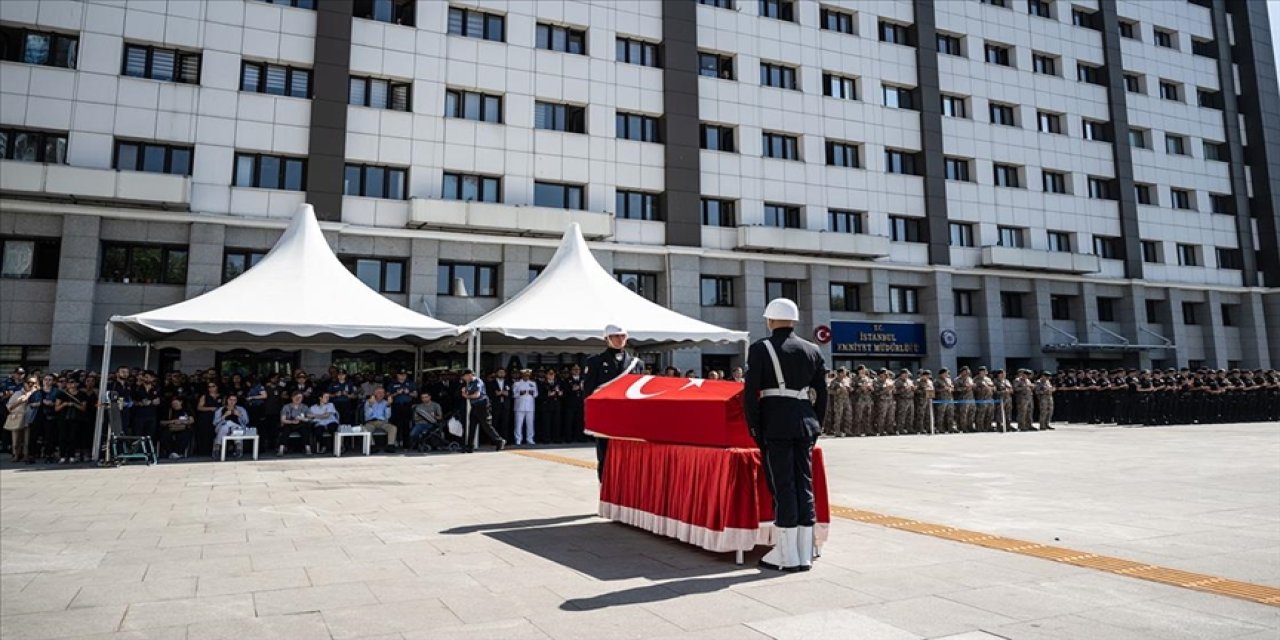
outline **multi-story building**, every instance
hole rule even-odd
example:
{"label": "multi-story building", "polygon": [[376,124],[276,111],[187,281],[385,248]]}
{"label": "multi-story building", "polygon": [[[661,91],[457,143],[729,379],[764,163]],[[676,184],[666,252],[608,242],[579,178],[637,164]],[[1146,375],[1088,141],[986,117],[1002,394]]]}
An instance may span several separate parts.
{"label": "multi-story building", "polygon": [[[299,202],[314,204],[334,248],[368,284],[403,304],[456,324],[472,320],[519,291],[546,263],[568,221],[579,221],[601,263],[644,296],[694,317],[759,334],[765,301],[781,294],[799,301],[806,335],[822,325],[837,327],[837,362],[860,348],[842,323],[862,321],[923,343],[866,364],[918,364],[1053,367],[1068,364],[1267,367],[1280,363],[1280,96],[1265,3],[1240,0],[1153,1],[1065,0],[635,0],[583,1],[367,0],[71,1],[0,1],[0,230],[5,278],[0,281],[0,359],[61,368],[95,364],[107,317],[177,302],[232,279],[271,246]],[[737,364],[740,346],[680,350],[662,358],[684,368]],[[243,356],[201,351],[178,354],[185,369]],[[301,353],[307,367],[356,355]]]}

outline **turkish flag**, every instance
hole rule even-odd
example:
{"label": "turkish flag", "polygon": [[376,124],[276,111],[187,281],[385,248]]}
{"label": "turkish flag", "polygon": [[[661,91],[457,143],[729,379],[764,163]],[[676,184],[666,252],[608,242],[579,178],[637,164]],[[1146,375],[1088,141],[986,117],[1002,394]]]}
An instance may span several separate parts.
{"label": "turkish flag", "polygon": [[665,443],[732,448],[757,448],[748,431],[743,414],[743,384],[737,382],[630,374],[619,378],[598,389],[585,402],[585,423],[587,432],[597,436]]}

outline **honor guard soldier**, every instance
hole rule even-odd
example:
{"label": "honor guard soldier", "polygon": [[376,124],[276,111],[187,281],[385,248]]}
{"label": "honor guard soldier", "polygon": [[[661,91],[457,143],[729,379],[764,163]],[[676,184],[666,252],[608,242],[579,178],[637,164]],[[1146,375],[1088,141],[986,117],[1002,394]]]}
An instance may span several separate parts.
{"label": "honor guard soldier", "polygon": [[1016,431],[1017,427],[1012,424],[1014,416],[1013,405],[1013,388],[1004,370],[996,370],[994,373],[995,397],[999,402],[999,410],[996,417],[998,425],[1005,431]]}
{"label": "honor guard soldier", "polygon": [[[603,332],[607,347],[605,351],[588,359],[584,370],[583,392],[585,396],[589,396],[602,386],[625,374],[634,372],[643,368],[643,362],[637,357],[627,353],[625,349],[628,339],[628,333],[619,325],[609,324]],[[598,479],[602,482],[608,443],[608,438],[597,438],[597,467]]]}
{"label": "honor guard soldier", "polygon": [[976,415],[974,401],[974,381],[967,366],[961,366],[954,384],[954,396],[957,403],[956,413],[959,431],[968,433],[973,432]]}
{"label": "honor guard soldier", "polygon": [[[798,308],[792,300],[777,298],[768,303],[764,315],[771,335],[751,345],[748,352],[748,365],[743,397],[745,418],[752,436],[760,448],[774,502],[776,545],[759,561],[762,567],[784,571],[802,571],[810,568],[813,558],[813,532],[815,513],[811,463],[813,447],[822,430],[819,416],[823,416],[828,402],[824,359],[817,346],[793,334],[799,318]],[[811,389],[815,393],[814,402],[809,401]]]}
{"label": "honor guard soldier", "polygon": [[914,405],[915,385],[909,369],[904,368],[900,370],[894,386],[895,425],[894,430],[896,434],[901,435],[909,433],[914,426]]}
{"label": "honor guard soldier", "polygon": [[874,400],[876,418],[875,435],[880,436],[892,433],[895,424],[894,383],[887,368],[881,368],[875,386],[875,393]]}
{"label": "honor guard soldier", "polygon": [[830,422],[824,425],[825,432],[830,435],[841,437],[852,434],[852,417],[851,387],[847,368],[841,367],[829,384],[829,403],[828,414],[830,418]]}
{"label": "honor guard soldier", "polygon": [[1017,428],[1022,431],[1029,431],[1033,429],[1032,420],[1034,404],[1033,391],[1034,384],[1030,378],[1031,371],[1024,369],[1020,369],[1013,383],[1013,394],[1016,413]]}
{"label": "honor guard soldier", "polygon": [[915,425],[914,432],[918,434],[930,433],[932,422],[932,402],[935,396],[935,388],[930,370],[924,369],[918,372],[915,389]]}
{"label": "honor guard soldier", "polygon": [[1051,424],[1054,408],[1053,394],[1054,396],[1054,388],[1050,380],[1050,374],[1046,371],[1042,371],[1034,388],[1034,393],[1039,405],[1040,413],[1040,430],[1052,430]]}
{"label": "honor guard soldier", "polygon": [[948,368],[944,367],[939,370],[939,376],[935,386],[935,396],[938,401],[933,407],[935,432],[956,432],[955,422],[955,414],[953,400],[954,384],[950,376]]}
{"label": "honor guard soldier", "polygon": [[860,437],[871,435],[872,430],[874,401],[873,397],[875,388],[875,384],[865,366],[859,364],[856,369],[856,374],[853,384],[853,434]]}
{"label": "honor guard soldier", "polygon": [[991,430],[995,412],[993,401],[995,390],[995,386],[988,375],[988,369],[984,366],[980,366],[974,379],[975,423],[978,431],[986,432]]}

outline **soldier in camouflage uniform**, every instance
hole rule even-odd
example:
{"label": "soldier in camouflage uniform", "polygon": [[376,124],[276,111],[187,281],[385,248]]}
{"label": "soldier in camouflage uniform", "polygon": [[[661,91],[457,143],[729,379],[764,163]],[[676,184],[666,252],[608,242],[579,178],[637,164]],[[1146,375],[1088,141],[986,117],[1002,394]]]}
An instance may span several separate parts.
{"label": "soldier in camouflage uniform", "polygon": [[975,419],[974,390],[974,381],[967,366],[960,367],[954,386],[954,397],[957,402],[956,409],[958,428],[960,432],[973,432]]}
{"label": "soldier in camouflage uniform", "polygon": [[915,425],[914,432],[919,434],[930,433],[932,424],[932,404],[935,394],[935,388],[931,373],[927,368],[918,372],[917,376],[915,394]]}
{"label": "soldier in camouflage uniform", "polygon": [[948,368],[940,368],[938,380],[935,384],[935,397],[940,402],[933,407],[933,419],[936,432],[943,433],[956,431],[955,422],[955,405],[952,405],[954,384],[950,376]]}
{"label": "soldier in camouflage uniform", "polygon": [[1054,387],[1050,381],[1050,375],[1047,371],[1043,371],[1033,390],[1040,407],[1040,430],[1052,430],[1051,423],[1054,409],[1053,402]]}
{"label": "soldier in camouflage uniform", "polygon": [[858,365],[856,372],[856,376],[852,383],[853,395],[853,431],[856,436],[866,436],[871,434],[874,417],[874,400],[875,382],[864,366]]}
{"label": "soldier in camouflage uniform", "polygon": [[994,395],[995,385],[988,376],[987,370],[985,366],[978,368],[977,375],[974,380],[975,420],[975,430],[980,431],[990,431],[993,422],[995,405],[991,403]]}
{"label": "soldier in camouflage uniform", "polygon": [[1030,377],[1031,371],[1021,368],[1012,384],[1017,423],[1018,428],[1023,431],[1033,430],[1032,418],[1034,403],[1032,394],[1034,385]]}
{"label": "soldier in camouflage uniform", "polygon": [[849,373],[847,368],[842,367],[837,370],[836,375],[828,384],[830,421],[824,425],[824,430],[827,434],[842,437],[850,434],[852,430],[852,407],[850,393]]}
{"label": "soldier in camouflage uniform", "polygon": [[881,368],[875,387],[875,408],[876,414],[875,435],[885,435],[893,431],[895,422],[894,383],[887,369]]}
{"label": "soldier in camouflage uniform", "polygon": [[896,423],[893,428],[898,435],[910,433],[914,426],[914,409],[915,383],[909,370],[904,368],[900,371],[895,384],[894,394]]}
{"label": "soldier in camouflage uniform", "polygon": [[1013,403],[1012,398],[1013,390],[1012,385],[1008,379],[1004,370],[997,370],[994,375],[995,396],[1000,402],[996,418],[998,426],[1002,426],[1003,431],[1018,430],[1013,424]]}

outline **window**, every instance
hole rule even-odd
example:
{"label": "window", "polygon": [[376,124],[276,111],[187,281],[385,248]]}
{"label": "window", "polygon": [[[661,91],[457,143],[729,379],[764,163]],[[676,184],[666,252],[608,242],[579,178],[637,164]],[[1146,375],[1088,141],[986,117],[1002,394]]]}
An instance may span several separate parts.
{"label": "window", "polygon": [[1198,254],[1198,249],[1197,245],[1183,244],[1180,243],[1176,245],[1176,253],[1179,266],[1200,266],[1200,262]]}
{"label": "window", "polygon": [[1140,242],[1142,254],[1142,259],[1144,263],[1155,264],[1159,264],[1163,262],[1160,249],[1162,244],[1157,241],[1147,240],[1143,240]]}
{"label": "window", "polygon": [[864,233],[864,221],[865,215],[863,212],[835,209],[828,209],[828,221],[827,230],[833,232],[859,234]]}
{"label": "window", "polygon": [[399,82],[369,77],[351,76],[349,80],[349,104],[353,105],[401,111],[410,111],[411,82]]}
{"label": "window", "polygon": [[1194,209],[1193,194],[1190,190],[1175,188],[1171,188],[1171,204],[1172,208],[1182,210],[1190,210]]}
{"label": "window", "polygon": [[1139,183],[1135,183],[1135,197],[1138,204],[1147,205],[1154,205],[1155,203],[1153,195],[1154,190],[1152,185]]}
{"label": "window", "polygon": [[0,278],[19,279],[35,279],[56,280],[59,274],[60,254],[60,238],[19,238],[9,237],[0,240]]}
{"label": "window", "polygon": [[104,243],[103,247],[100,277],[101,281],[127,283],[185,285],[187,281],[188,250],[184,247],[173,247],[158,245],[114,243]]}
{"label": "window", "polygon": [[765,226],[781,228],[792,228],[796,229],[801,228],[800,215],[800,209],[798,206],[770,203],[764,203],[764,222]]}
{"label": "window", "polygon": [[585,107],[581,106],[551,103],[538,101],[535,105],[535,112],[534,125],[536,129],[553,130],[574,133],[586,133]]}
{"label": "window", "polygon": [[[1220,312],[1223,326],[1230,327],[1237,326],[1237,310],[1240,305],[1226,304],[1220,304]],[[1234,366],[1228,362],[1228,366],[1233,369],[1239,368],[1238,364]]]}
{"label": "window", "polygon": [[42,346],[22,345],[6,345],[0,347],[0,370],[11,371],[20,366],[25,367],[28,371],[38,369],[43,370],[49,368],[50,356],[50,347],[46,345]]}
{"label": "window", "polygon": [[1072,23],[1076,26],[1096,30],[1101,30],[1101,21],[1100,16],[1097,12],[1077,7],[1073,7],[1072,14]]}
{"label": "window", "polygon": [[617,138],[647,142],[660,142],[659,135],[659,119],[655,117],[641,114],[618,112],[615,117]]}
{"label": "window", "polygon": [[919,313],[919,306],[918,302],[919,294],[919,290],[911,287],[890,286],[889,290],[890,298],[890,312],[898,314],[915,314]]}
{"label": "window", "polygon": [[13,26],[0,26],[0,60],[30,64],[42,65],[74,69],[77,63],[78,45],[79,36],[25,29]]}
{"label": "window", "polygon": [[1115,200],[1114,189],[1114,182],[1112,179],[1089,176],[1088,181],[1088,197],[1092,199],[1100,199]]}
{"label": "window", "polygon": [[316,0],[257,0],[265,3],[283,6],[289,6],[297,8],[314,10],[316,7]]}
{"label": "window", "polygon": [[889,219],[891,230],[891,240],[901,242],[912,242],[917,243],[924,242],[924,227],[923,220],[919,218],[896,216],[890,216]]}
{"label": "window", "polygon": [[1189,155],[1186,137],[1181,135],[1165,133],[1166,147],[1166,153],[1174,155]]}
{"label": "window", "polygon": [[1157,27],[1153,28],[1153,43],[1159,47],[1176,49],[1176,34],[1171,31]]}
{"label": "window", "polygon": [[1068,193],[1067,184],[1067,175],[1061,172],[1046,170],[1042,170],[1042,187],[1043,191],[1049,193],[1064,194]]}
{"label": "window", "polygon": [[974,226],[970,223],[961,223],[953,222],[949,224],[949,245],[959,247],[971,247],[975,246],[974,235]]}
{"label": "window", "polygon": [[538,23],[536,29],[536,48],[573,54],[586,55],[586,31],[569,27],[542,23]]}
{"label": "window", "polygon": [[527,272],[527,282],[531,283],[542,273],[545,268],[545,266],[530,265]]}
{"label": "window", "polygon": [[989,105],[989,112],[990,122],[993,124],[1009,126],[1017,126],[1015,118],[1015,106],[991,102]]}
{"label": "window", "polygon": [[122,75],[192,84],[199,84],[201,61],[201,54],[137,44],[125,44],[124,50]]}
{"label": "window", "polygon": [[464,297],[497,297],[498,267],[492,265],[442,262],[438,265],[437,278],[437,295]]}
{"label": "window", "polygon": [[950,157],[945,157],[944,161],[945,179],[968,182],[971,182],[970,169],[970,163],[969,159]]}
{"label": "window", "polygon": [[771,18],[788,21],[794,21],[794,2],[791,0],[759,0],[759,15],[763,17]]}
{"label": "window", "polygon": [[650,67],[659,67],[658,45],[653,43],[624,37],[616,37],[616,61]]}
{"label": "window", "polygon": [[861,310],[859,285],[854,284],[833,282],[829,284],[829,290],[830,310],[840,312],[856,312]]}
{"label": "window", "polygon": [[882,85],[883,102],[884,106],[892,108],[909,109],[915,109],[914,91],[910,88],[890,85]]}
{"label": "window", "polygon": [[1098,85],[1104,85],[1105,83],[1103,71],[1101,66],[1078,62],[1077,65],[1077,81]]}
{"label": "window", "polygon": [[734,80],[733,59],[731,56],[712,53],[699,52],[698,57],[699,74],[704,76],[729,80]]}
{"label": "window", "polygon": [[1012,66],[1010,47],[1005,45],[990,43],[986,43],[984,47],[984,58],[987,63],[1002,66]]}
{"label": "window", "polygon": [[1063,134],[1062,119],[1062,115],[1043,111],[1037,111],[1037,125],[1040,132],[1059,134]]}
{"label": "window", "polygon": [[1150,131],[1146,129],[1136,128],[1130,128],[1129,133],[1129,142],[1131,147],[1143,149],[1150,149]]}
{"label": "window", "polygon": [[1033,72],[1039,74],[1055,76],[1059,75],[1057,58],[1046,54],[1033,54]]}
{"label": "window", "polygon": [[823,95],[826,96],[849,100],[858,100],[857,82],[856,78],[827,73],[823,73]]}
{"label": "window", "polygon": [[908,46],[914,46],[912,35],[912,31],[909,26],[882,20],[878,23],[879,40],[883,42]]}
{"label": "window", "polygon": [[1008,8],[1008,0],[980,0],[981,4],[1004,8]]}
{"label": "window", "polygon": [[442,198],[450,200],[472,201],[497,203],[502,202],[501,179],[497,177],[446,172],[443,176]]}
{"label": "window", "polygon": [[654,303],[658,302],[657,274],[652,273],[619,271],[614,273],[615,278],[634,293]]}
{"label": "window", "polygon": [[973,291],[967,290],[953,290],[954,306],[954,315],[961,317],[969,317],[974,315]]}
{"label": "window", "polygon": [[407,198],[407,169],[391,167],[347,163],[344,169],[344,195],[403,200]]}
{"label": "window", "polygon": [[762,137],[763,157],[791,160],[799,160],[798,143],[798,137],[779,133],[763,132]]}
{"label": "window", "polygon": [[415,8],[416,0],[355,0],[353,7],[353,17],[368,19],[399,25],[415,26]]}
{"label": "window", "polygon": [[1052,18],[1050,1],[1044,0],[1027,0],[1028,12],[1030,15],[1047,18]]}
{"label": "window", "polygon": [[996,163],[993,167],[994,179],[994,184],[1001,187],[1022,188],[1020,173],[1021,168],[1013,165],[1001,164]]}
{"label": "window", "polygon": [[1093,239],[1094,249],[1094,253],[1097,257],[1107,259],[1120,259],[1120,246],[1119,239],[1115,237],[1095,235]]}
{"label": "window", "polygon": [[708,198],[701,198],[701,217],[703,225],[721,227],[736,227],[736,203],[732,200]]}
{"label": "window", "polygon": [[734,307],[734,298],[733,294],[734,284],[733,278],[729,277],[707,276],[702,276],[700,283],[702,306],[719,307]]}
{"label": "window", "polygon": [[1243,268],[1243,262],[1241,249],[1235,248],[1229,248],[1217,247],[1215,250],[1216,262],[1219,269],[1226,269],[1239,270]]}
{"label": "window", "polygon": [[710,124],[701,124],[700,128],[701,148],[714,151],[735,152],[734,135],[734,128],[730,126]]}
{"label": "window", "polygon": [[1215,214],[1222,214],[1235,215],[1235,204],[1233,196],[1224,194],[1210,194],[1211,212]]}
{"label": "window", "polygon": [[760,62],[760,84],[764,86],[788,89],[794,90],[798,89],[796,78],[796,69],[793,67],[774,63]]}
{"label": "window", "polygon": [[1162,310],[1162,306],[1163,301],[1152,299],[1146,299],[1145,303],[1146,319],[1147,323],[1157,324],[1160,323],[1160,313]]}
{"label": "window", "polygon": [[1224,106],[1221,92],[1215,90],[1199,88],[1197,91],[1197,97],[1198,105],[1203,108],[1209,108],[1219,110],[1223,110]]}
{"label": "window", "polygon": [[[445,117],[473,120],[484,122],[499,123],[503,122],[502,97],[474,92],[450,89],[446,91]],[[551,108],[564,105],[546,105]]]}
{"label": "window", "polygon": [[402,260],[387,259],[364,257],[349,257],[343,256],[341,260],[348,270],[369,287],[380,293],[405,293],[406,262]]}
{"label": "window", "polygon": [[1200,324],[1200,307],[1201,303],[1191,302],[1182,302],[1182,309],[1183,323],[1187,325],[1196,325]]}
{"label": "window", "polygon": [[616,190],[615,208],[615,217],[623,219],[645,220],[650,221],[661,220],[659,205],[659,194],[636,191],[620,190]]}
{"label": "window", "polygon": [[1025,244],[1026,230],[1022,228],[1002,226],[998,227],[998,243],[1000,247],[1019,248],[1025,248]]}
{"label": "window", "polygon": [[1137,23],[1130,20],[1120,19],[1118,24],[1120,36],[1129,39],[1139,39],[1138,36]]}
{"label": "window", "polygon": [[828,140],[826,143],[826,161],[827,165],[851,168],[860,168],[860,149],[859,145],[852,143],[834,141]]}
{"label": "window", "polygon": [[1003,318],[1024,318],[1023,302],[1024,294],[1015,292],[1000,292],[1001,308],[1001,314]]}
{"label": "window", "polygon": [[60,133],[12,128],[0,128],[0,159],[42,163],[66,164],[67,133]]}
{"label": "window", "polygon": [[580,185],[535,181],[534,206],[579,210],[585,209],[585,204],[583,196],[584,187]]}
{"label": "window", "polygon": [[919,175],[917,164],[917,157],[916,153],[907,151],[886,148],[885,157],[886,172],[896,174],[915,175]]}
{"label": "window", "polygon": [[963,57],[963,42],[961,37],[943,33],[938,33],[936,37],[937,51],[942,54]]}
{"label": "window", "polygon": [[263,154],[247,153],[236,153],[235,160],[233,186],[302,191],[306,188],[306,159]]}
{"label": "window", "polygon": [[1083,137],[1087,140],[1105,142],[1110,142],[1112,138],[1109,123],[1101,121],[1086,119],[1082,119],[1082,127]]}
{"label": "window", "polygon": [[734,0],[698,0],[699,4],[720,8],[729,9],[734,9]]}
{"label": "window", "polygon": [[1057,252],[1068,253],[1072,252],[1072,235],[1068,232],[1051,230],[1047,232],[1048,250],[1052,252]]}
{"label": "window", "polygon": [[260,251],[244,249],[235,249],[229,248],[224,250],[224,256],[222,274],[222,283],[229,282],[254,266],[266,255],[266,251]]}
{"label": "window", "polygon": [[1145,94],[1141,76],[1137,74],[1125,73],[1123,76],[1123,80],[1126,92],[1138,94]]}
{"label": "window", "polygon": [[827,30],[848,34],[855,34],[854,19],[854,14],[829,8],[824,7],[820,9],[820,29]]}
{"label": "window", "polygon": [[793,301],[798,300],[798,282],[794,280],[765,279],[766,300],[771,300],[779,298],[786,298]]}
{"label": "window", "polygon": [[1105,297],[1096,297],[1097,318],[1101,322],[1116,322],[1116,304],[1117,298]]}
{"label": "window", "polygon": [[965,97],[952,95],[941,94],[941,108],[943,116],[958,118],[968,118],[967,109],[967,101]]}
{"label": "window", "polygon": [[1202,145],[1205,159],[1214,161],[1229,162],[1230,158],[1229,148],[1226,143],[1221,143],[1208,140],[1204,140]]}
{"label": "window", "polygon": [[1159,97],[1165,100],[1176,101],[1182,102],[1182,97],[1181,84],[1165,80],[1159,81]]}
{"label": "window", "polygon": [[127,141],[116,141],[113,166],[116,170],[148,172],[190,176],[192,172],[192,147]]}
{"label": "window", "polygon": [[450,7],[448,18],[448,34],[500,42],[505,41],[505,17],[501,15],[479,11],[474,9]]}
{"label": "window", "polygon": [[262,62],[242,61],[240,90],[248,92],[264,93],[271,95],[305,98],[311,98],[311,70]]}

